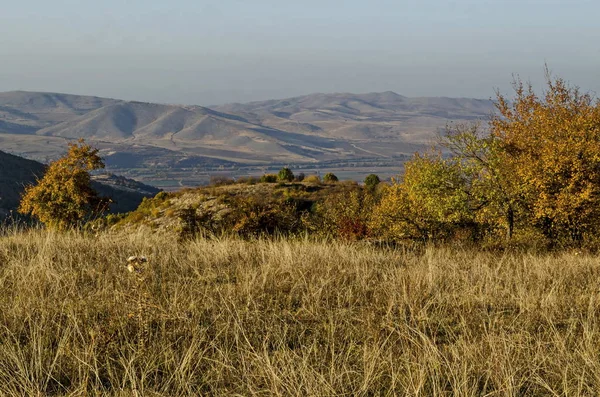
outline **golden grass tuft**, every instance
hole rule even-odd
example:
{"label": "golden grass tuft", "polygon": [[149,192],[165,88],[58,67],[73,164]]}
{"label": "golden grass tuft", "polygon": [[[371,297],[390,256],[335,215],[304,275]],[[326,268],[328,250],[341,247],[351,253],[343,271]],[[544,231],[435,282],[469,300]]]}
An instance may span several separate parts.
{"label": "golden grass tuft", "polygon": [[[512,395],[595,395],[600,389],[600,334],[599,323],[600,263],[595,255],[571,253],[539,255],[523,253],[488,253],[454,248],[388,249],[361,244],[302,240],[200,240],[178,243],[175,237],[143,233],[90,235],[32,231],[7,233],[0,241],[0,395],[119,395],[123,396],[236,395],[277,395],[281,396],[334,395],[370,396],[375,395],[499,396]],[[127,258],[134,254],[148,257],[142,279],[125,268]]]}

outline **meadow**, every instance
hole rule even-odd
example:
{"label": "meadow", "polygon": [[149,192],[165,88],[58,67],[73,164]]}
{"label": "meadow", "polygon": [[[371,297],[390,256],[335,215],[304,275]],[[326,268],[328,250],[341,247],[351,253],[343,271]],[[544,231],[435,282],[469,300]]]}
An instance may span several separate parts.
{"label": "meadow", "polygon": [[[404,245],[389,247],[312,238],[282,238],[247,240],[232,237],[181,241],[175,235],[152,233],[143,230],[99,233],[5,230],[0,238],[0,396],[31,396],[183,396],[187,395],[292,396],[560,396],[596,395],[600,387],[600,262],[597,256],[581,251],[543,253],[508,251],[496,252],[449,246]],[[132,273],[126,269],[128,256],[141,254],[149,260]]]}

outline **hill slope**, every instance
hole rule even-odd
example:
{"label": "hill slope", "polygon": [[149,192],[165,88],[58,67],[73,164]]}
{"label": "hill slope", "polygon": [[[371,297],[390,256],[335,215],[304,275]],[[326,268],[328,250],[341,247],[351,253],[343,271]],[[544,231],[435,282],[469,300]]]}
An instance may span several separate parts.
{"label": "hill slope", "polygon": [[12,92],[0,92],[0,132],[29,134],[43,128],[67,121],[92,111],[114,103],[118,103],[118,100],[88,96],[73,95],[56,93],[14,91]]}
{"label": "hill slope", "polygon": [[[0,218],[5,216],[11,211],[16,211],[19,204],[20,198],[25,186],[35,183],[37,179],[43,177],[46,168],[44,164],[2,152],[0,152]],[[115,202],[111,207],[111,212],[126,212],[134,210],[141,202],[144,197],[152,197],[161,190],[129,179],[112,175],[100,175],[93,177],[92,187],[103,196],[111,197]]]}
{"label": "hill slope", "polygon": [[198,106],[167,105],[61,94],[16,92],[0,93],[0,135],[11,139],[0,139],[0,149],[32,155],[40,153],[44,148],[56,151],[63,139],[85,138],[109,152],[119,153],[125,145],[137,147],[141,152],[148,152],[148,148],[160,148],[167,156],[199,156],[243,163],[265,163],[274,162],[293,163],[370,158],[387,158],[419,149],[450,122],[460,122],[487,118],[493,111],[492,101],[461,98],[408,98],[392,92],[360,94],[316,94],[280,100],[225,105],[209,108]]}

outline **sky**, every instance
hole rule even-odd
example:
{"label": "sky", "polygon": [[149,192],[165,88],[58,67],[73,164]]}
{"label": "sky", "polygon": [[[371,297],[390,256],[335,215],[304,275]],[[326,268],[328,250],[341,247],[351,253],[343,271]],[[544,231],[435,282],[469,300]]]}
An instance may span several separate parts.
{"label": "sky", "polygon": [[586,91],[600,93],[600,0],[304,0],[300,1],[280,0],[32,0],[24,1],[0,0],[0,91],[19,90],[73,93],[152,102],[207,105],[291,97],[318,92],[377,92],[390,90],[406,96],[493,97],[496,89],[509,94],[513,76],[517,75],[539,87],[543,85],[545,64],[557,75]]}

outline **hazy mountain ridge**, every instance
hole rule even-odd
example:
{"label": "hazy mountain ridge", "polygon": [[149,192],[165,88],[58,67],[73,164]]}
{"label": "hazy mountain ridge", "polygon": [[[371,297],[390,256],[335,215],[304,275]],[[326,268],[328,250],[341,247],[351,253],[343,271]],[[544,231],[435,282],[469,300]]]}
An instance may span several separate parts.
{"label": "hazy mountain ridge", "polygon": [[113,103],[117,103],[122,101],[113,99],[90,96],[73,95],[69,94],[36,92],[16,91],[9,92],[0,92],[0,121],[18,126],[28,127],[37,130],[57,124],[106,106]]}
{"label": "hazy mountain ridge", "polygon": [[427,142],[449,122],[458,122],[487,118],[493,111],[492,101],[466,98],[410,98],[391,92],[359,94],[315,94],[291,98],[210,107],[160,104],[62,94],[26,92],[0,93],[0,133],[40,136],[37,141],[49,136],[70,139],[82,138],[107,144],[126,144],[160,148],[187,156],[205,156],[234,162],[271,162],[276,161],[309,162],[367,157],[388,157],[398,153],[406,153]]}

